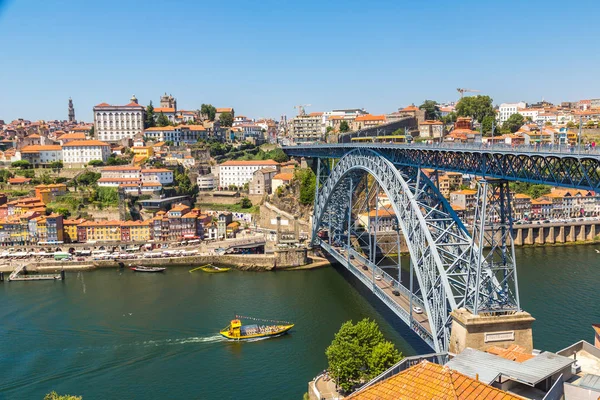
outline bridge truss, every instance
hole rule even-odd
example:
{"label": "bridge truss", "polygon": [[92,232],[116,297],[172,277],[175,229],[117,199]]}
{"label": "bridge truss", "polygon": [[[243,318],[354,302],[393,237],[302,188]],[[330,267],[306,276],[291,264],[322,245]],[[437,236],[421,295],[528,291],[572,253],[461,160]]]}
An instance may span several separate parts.
{"label": "bridge truss", "polygon": [[[505,181],[484,182],[480,187],[480,196],[490,201],[477,209],[476,220],[482,224],[497,220],[498,233],[491,234],[483,228],[470,232],[443,197],[433,182],[417,168],[406,166],[400,169],[378,151],[366,148],[356,148],[342,156],[339,160],[317,158],[317,183],[312,230],[313,244],[319,245],[334,257],[368,287],[429,345],[438,352],[448,351],[451,322],[450,311],[464,306],[473,313],[505,313],[519,310],[518,291],[510,231],[511,217],[505,210],[510,199],[507,194]],[[408,249],[408,279],[402,280],[401,240]],[[503,243],[495,244],[499,234]],[[422,308],[422,313],[415,312],[415,308]]]}

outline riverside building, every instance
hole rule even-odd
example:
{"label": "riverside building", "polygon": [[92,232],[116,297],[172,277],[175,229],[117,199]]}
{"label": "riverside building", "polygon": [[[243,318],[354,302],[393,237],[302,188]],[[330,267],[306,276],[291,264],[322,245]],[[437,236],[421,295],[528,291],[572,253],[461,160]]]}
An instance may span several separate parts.
{"label": "riverside building", "polygon": [[143,106],[139,105],[137,99],[134,94],[127,105],[122,106],[103,103],[97,105],[93,108],[94,116],[94,125],[97,138],[102,141],[113,142],[117,142],[124,138],[132,138],[143,131],[145,111]]}

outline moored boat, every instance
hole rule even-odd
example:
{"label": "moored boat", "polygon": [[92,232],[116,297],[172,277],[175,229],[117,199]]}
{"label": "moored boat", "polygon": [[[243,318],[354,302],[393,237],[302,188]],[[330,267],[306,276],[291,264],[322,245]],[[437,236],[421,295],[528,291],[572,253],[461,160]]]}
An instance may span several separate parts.
{"label": "moored boat", "polygon": [[199,268],[204,272],[213,273],[227,272],[231,269],[229,268],[224,268],[215,266],[211,264]]}
{"label": "moored boat", "polygon": [[236,318],[230,322],[229,326],[220,331],[221,335],[229,339],[236,340],[246,340],[264,338],[274,337],[282,335],[288,332],[294,325],[294,324],[286,322],[276,321],[279,324],[273,325],[261,325],[255,324],[247,325],[243,325],[240,319]]}
{"label": "moored boat", "polygon": [[136,272],[146,272],[153,273],[162,272],[166,270],[166,268],[164,267],[152,267],[140,266],[136,266],[134,267],[130,267],[130,269]]}

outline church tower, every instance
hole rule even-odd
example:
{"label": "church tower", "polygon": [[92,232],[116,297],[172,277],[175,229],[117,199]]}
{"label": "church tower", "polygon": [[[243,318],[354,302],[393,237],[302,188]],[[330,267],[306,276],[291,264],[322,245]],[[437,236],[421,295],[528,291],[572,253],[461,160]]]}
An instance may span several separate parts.
{"label": "church tower", "polygon": [[75,112],[72,100],[73,99],[69,98],[68,107],[68,121],[73,123],[76,121],[75,118]]}

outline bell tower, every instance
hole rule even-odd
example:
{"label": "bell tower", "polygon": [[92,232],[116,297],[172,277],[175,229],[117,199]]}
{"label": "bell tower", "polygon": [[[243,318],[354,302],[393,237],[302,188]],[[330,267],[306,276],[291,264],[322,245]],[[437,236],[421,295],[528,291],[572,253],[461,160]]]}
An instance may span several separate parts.
{"label": "bell tower", "polygon": [[73,99],[69,98],[68,105],[68,121],[71,122],[75,122],[75,112],[72,100]]}

